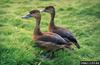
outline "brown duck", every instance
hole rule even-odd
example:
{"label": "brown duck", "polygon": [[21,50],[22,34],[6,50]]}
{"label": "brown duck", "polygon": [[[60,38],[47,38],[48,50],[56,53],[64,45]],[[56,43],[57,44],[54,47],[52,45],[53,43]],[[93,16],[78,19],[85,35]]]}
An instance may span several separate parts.
{"label": "brown duck", "polygon": [[41,12],[45,12],[50,13],[51,17],[50,23],[49,26],[49,31],[52,32],[59,34],[64,40],[69,41],[75,44],[77,48],[80,48],[80,46],[77,41],[75,37],[74,35],[73,37],[73,35],[68,29],[61,27],[56,26],[54,22],[55,12],[55,8],[52,6],[48,6],[42,10],[41,11]]}
{"label": "brown duck", "polygon": [[29,12],[30,13],[22,17],[23,18],[27,19],[31,17],[34,17],[36,21],[36,25],[33,33],[33,40],[37,43],[39,47],[46,50],[46,51],[53,52],[59,49],[67,47],[67,48],[71,48],[70,47],[69,43],[65,41],[62,37],[55,33],[49,32],[43,32],[45,33],[41,32],[40,27],[41,15],[39,10],[33,10]]}

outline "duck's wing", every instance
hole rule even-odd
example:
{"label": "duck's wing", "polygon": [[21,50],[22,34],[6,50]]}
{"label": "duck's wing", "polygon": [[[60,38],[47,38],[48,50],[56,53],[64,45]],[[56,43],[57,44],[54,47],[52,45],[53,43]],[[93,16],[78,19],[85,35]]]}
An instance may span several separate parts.
{"label": "duck's wing", "polygon": [[38,38],[38,40],[48,42],[52,42],[52,43],[60,45],[67,44],[67,43],[62,37],[57,34],[53,33],[54,34],[48,33],[44,33],[43,35]]}
{"label": "duck's wing", "polygon": [[74,43],[77,47],[78,48],[80,48],[80,46],[77,41],[75,37],[69,30],[62,28],[58,27],[60,28],[58,28],[55,30],[53,30],[53,32],[59,34],[62,38],[63,36],[64,40],[68,41],[68,40]]}
{"label": "duck's wing", "polygon": [[59,45],[55,44],[56,43],[42,41],[38,40],[39,41],[36,41],[37,46],[43,48],[43,49],[47,50],[51,51],[50,50],[54,51],[65,47],[63,45]]}

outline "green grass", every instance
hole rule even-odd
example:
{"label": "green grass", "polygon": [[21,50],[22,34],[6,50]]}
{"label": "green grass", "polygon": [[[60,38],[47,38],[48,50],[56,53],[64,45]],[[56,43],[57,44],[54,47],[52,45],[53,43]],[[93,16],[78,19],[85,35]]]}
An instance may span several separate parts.
{"label": "green grass", "polygon": [[[38,65],[39,62],[41,62],[41,65],[79,65],[81,60],[82,62],[83,60],[88,61],[93,61],[100,60],[100,21],[100,1],[98,0],[35,0],[0,0],[0,65],[28,65],[32,64],[33,65]],[[34,19],[25,20],[21,19],[21,16],[26,14],[29,11],[33,9],[41,9],[46,6],[49,6],[47,5],[51,5],[55,6],[56,10],[56,16],[55,21],[56,25],[61,26],[61,25],[66,28],[68,28],[71,30],[78,40],[81,46],[81,49],[78,50],[76,47],[74,51],[67,50],[63,51],[59,51],[55,53],[56,56],[57,57],[52,60],[44,59],[40,58],[39,52],[40,54],[40,49],[33,47],[34,42],[32,42],[32,37],[33,29],[35,25]],[[47,27],[50,19],[50,15],[45,13],[40,14],[42,15],[41,30],[44,31],[42,32],[47,31]]]}

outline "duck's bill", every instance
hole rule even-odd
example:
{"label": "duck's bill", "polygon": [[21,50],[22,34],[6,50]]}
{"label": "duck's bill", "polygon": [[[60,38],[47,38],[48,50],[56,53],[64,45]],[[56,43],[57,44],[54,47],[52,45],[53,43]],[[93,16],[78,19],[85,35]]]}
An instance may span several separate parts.
{"label": "duck's bill", "polygon": [[43,9],[41,9],[40,12],[45,12],[45,10]]}
{"label": "duck's bill", "polygon": [[33,16],[29,13],[24,16],[22,16],[23,19],[27,19],[32,17]]}

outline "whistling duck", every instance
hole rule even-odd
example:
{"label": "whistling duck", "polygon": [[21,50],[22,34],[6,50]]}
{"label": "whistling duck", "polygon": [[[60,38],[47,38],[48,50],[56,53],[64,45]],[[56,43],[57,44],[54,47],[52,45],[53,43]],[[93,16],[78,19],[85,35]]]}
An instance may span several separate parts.
{"label": "whistling duck", "polygon": [[75,44],[77,48],[80,48],[80,46],[77,41],[76,39],[71,32],[67,29],[60,27],[56,26],[54,22],[55,12],[55,8],[52,6],[48,6],[42,10],[39,11],[44,12],[50,13],[51,17],[50,23],[49,26],[49,31],[52,32],[59,34],[64,40],[69,41]]}
{"label": "whistling duck", "polygon": [[70,48],[69,45],[70,44],[66,42],[62,37],[55,33],[49,32],[42,33],[40,29],[40,27],[41,15],[39,10],[33,10],[31,11],[26,15],[21,18],[23,18],[27,19],[31,17],[34,17],[36,20],[36,24],[33,34],[33,39],[38,45],[40,47],[48,51],[53,51],[53,52],[58,49],[63,48],[65,47]]}

